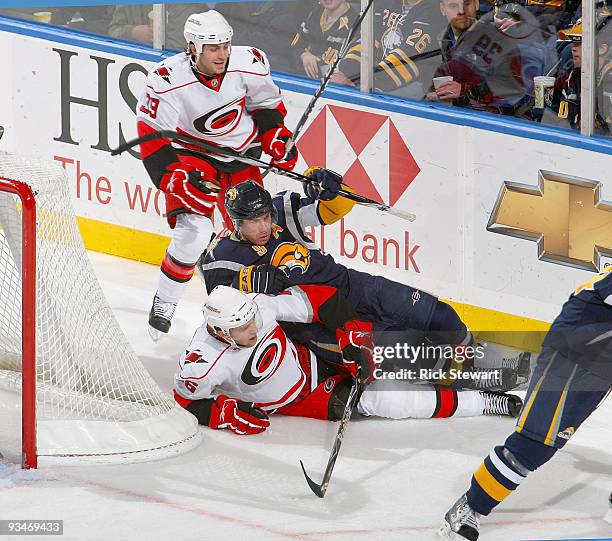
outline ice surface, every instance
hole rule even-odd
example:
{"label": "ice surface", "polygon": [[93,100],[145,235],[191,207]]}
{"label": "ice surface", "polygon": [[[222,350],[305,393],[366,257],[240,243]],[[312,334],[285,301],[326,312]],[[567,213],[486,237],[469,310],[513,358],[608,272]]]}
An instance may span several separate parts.
{"label": "ice surface", "polygon": [[[228,540],[433,540],[444,512],[468,486],[471,474],[494,445],[501,444],[514,427],[511,419],[494,417],[417,421],[355,420],[349,426],[327,495],[322,501],[309,491],[298,463],[302,459],[314,480],[320,480],[337,427],[331,422],[273,416],[271,427],[261,435],[240,437],[228,432],[203,428],[203,445],[187,454],[156,462],[116,466],[78,466],[23,472],[15,464],[19,462],[18,427],[3,426],[0,448],[5,457],[0,464],[0,519],[64,519],[64,540],[146,540],[151,541]],[[548,465],[532,475],[482,525],[481,540],[599,538],[612,536],[612,526],[603,520],[612,483],[612,400],[607,401]],[[90,253],[96,272],[127,336],[159,385],[170,393],[178,356],[201,321],[202,284],[195,277],[173,320],[171,335],[154,345],[145,328],[158,274],[156,267],[99,254]]]}

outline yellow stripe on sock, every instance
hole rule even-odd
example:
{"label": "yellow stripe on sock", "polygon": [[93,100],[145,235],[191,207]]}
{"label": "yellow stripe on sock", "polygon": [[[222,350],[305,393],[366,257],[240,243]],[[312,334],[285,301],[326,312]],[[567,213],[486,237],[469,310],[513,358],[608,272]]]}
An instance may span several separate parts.
{"label": "yellow stripe on sock", "polygon": [[486,467],[485,463],[483,462],[474,474],[474,478],[481,487],[490,497],[499,502],[503,501],[512,491],[501,484],[494,478]]}

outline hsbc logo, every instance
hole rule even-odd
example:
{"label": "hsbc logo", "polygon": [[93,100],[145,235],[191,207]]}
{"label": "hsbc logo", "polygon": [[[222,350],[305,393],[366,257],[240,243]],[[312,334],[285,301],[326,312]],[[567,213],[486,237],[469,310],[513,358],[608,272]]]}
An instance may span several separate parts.
{"label": "hsbc logo", "polygon": [[296,144],[308,166],[318,165],[342,172],[348,183],[362,195],[392,206],[401,198],[421,170],[390,116],[333,105],[326,105],[303,133]]}

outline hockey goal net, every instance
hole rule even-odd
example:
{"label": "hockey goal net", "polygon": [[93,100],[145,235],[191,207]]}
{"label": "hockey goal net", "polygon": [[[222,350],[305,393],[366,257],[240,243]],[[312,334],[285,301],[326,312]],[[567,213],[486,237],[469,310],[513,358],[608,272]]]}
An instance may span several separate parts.
{"label": "hockey goal net", "polygon": [[3,393],[21,392],[23,465],[36,468],[37,458],[85,457],[103,462],[156,458],[190,449],[199,442],[197,421],[160,390],[132,349],[107,302],[89,262],[73,211],[66,175],[59,165],[0,152],[0,388]]}

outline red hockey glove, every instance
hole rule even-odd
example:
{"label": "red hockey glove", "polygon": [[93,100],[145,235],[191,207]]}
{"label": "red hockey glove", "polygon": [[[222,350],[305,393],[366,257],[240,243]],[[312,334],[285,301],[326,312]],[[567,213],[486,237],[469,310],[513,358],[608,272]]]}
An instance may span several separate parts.
{"label": "red hockey glove", "polygon": [[227,428],[233,432],[240,435],[245,435],[256,434],[265,431],[270,424],[268,416],[265,412],[258,408],[254,407],[252,402],[245,402],[222,395],[219,395],[212,406],[209,423],[209,427],[217,429]]}
{"label": "red hockey glove", "polygon": [[364,385],[368,385],[373,379],[375,364],[373,357],[372,323],[358,320],[352,320],[345,323],[343,327],[336,330],[336,336],[340,348],[342,352],[343,364],[349,371],[354,378],[357,374],[357,369],[360,368],[360,380]]}
{"label": "red hockey glove", "polygon": [[176,169],[165,174],[162,178],[159,186],[160,190],[177,198],[190,211],[197,214],[208,216],[212,214],[214,207],[220,188],[217,184],[209,180],[205,180],[202,176],[201,172],[194,170]]}
{"label": "red hockey glove", "polygon": [[288,152],[287,145],[293,133],[287,129],[284,125],[280,125],[269,130],[262,134],[261,139],[262,148],[264,152],[272,157],[272,163],[289,170],[292,170],[297,162],[298,156],[297,148],[292,144]]}

